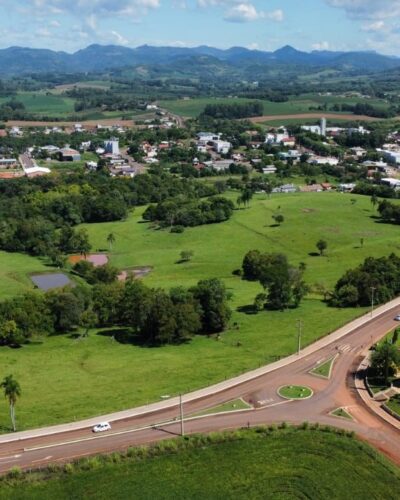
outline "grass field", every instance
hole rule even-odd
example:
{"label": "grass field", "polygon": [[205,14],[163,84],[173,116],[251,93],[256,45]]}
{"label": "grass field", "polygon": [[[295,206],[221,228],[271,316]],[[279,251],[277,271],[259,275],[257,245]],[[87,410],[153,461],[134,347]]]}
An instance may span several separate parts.
{"label": "grass field", "polygon": [[[64,96],[51,94],[52,93],[41,91],[43,92],[19,92],[16,97],[16,100],[23,103],[27,112],[39,115],[54,116],[62,116],[62,115],[74,112],[74,106],[75,100]],[[0,98],[0,104],[7,102],[10,98]]]}
{"label": "grass field", "polygon": [[287,429],[258,434],[254,431],[241,432],[236,440],[213,444],[200,437],[198,446],[188,443],[187,448],[176,452],[160,452],[152,458],[125,458],[116,463],[103,463],[95,458],[90,462],[92,470],[69,473],[51,473],[46,480],[43,476],[32,474],[25,482],[13,481],[3,482],[0,489],[0,498],[10,500],[60,500],[78,498],[102,500],[111,498],[115,500],[131,498],[144,499],[272,499],[317,499],[322,500],[345,499],[396,500],[400,495],[400,477],[399,470],[371,448],[355,439],[329,432]]}
{"label": "grass field", "polygon": [[[107,249],[106,237],[112,231],[116,237],[110,262],[122,269],[135,266],[153,266],[153,271],[144,279],[148,285],[168,288],[179,285],[191,286],[201,279],[217,277],[222,279],[233,296],[231,304],[233,311],[232,328],[225,333],[220,341],[199,336],[187,345],[150,349],[113,342],[110,337],[92,332],[88,339],[79,341],[63,336],[54,336],[16,350],[5,348],[0,349],[0,378],[12,372],[22,385],[23,395],[17,406],[17,417],[20,428],[58,423],[130,407],[160,399],[164,395],[173,395],[209,385],[294,352],[297,346],[296,319],[302,319],[304,323],[303,344],[308,344],[363,313],[362,309],[337,310],[327,307],[318,296],[310,295],[297,310],[248,314],[239,309],[253,303],[254,298],[262,289],[258,283],[242,281],[231,272],[240,267],[244,254],[251,249],[286,253],[293,264],[307,263],[306,279],[309,284],[319,282],[331,288],[346,269],[356,266],[369,255],[382,256],[399,250],[398,226],[379,224],[372,217],[375,213],[368,198],[331,193],[275,195],[270,200],[259,194],[249,209],[236,211],[229,222],[189,229],[182,234],[172,234],[166,231],[155,231],[141,221],[142,207],[124,222],[87,225],[94,250]],[[2,256],[0,269],[7,280],[0,290],[2,297],[30,288],[27,272],[44,270],[40,261],[15,254]],[[315,243],[321,238],[327,239],[328,247],[325,257],[315,256]],[[273,215],[279,208],[286,218],[282,227],[271,227]],[[185,264],[177,264],[181,250],[193,250],[193,260]],[[0,424],[4,429],[9,427],[8,414],[0,411]],[[364,238],[364,246],[360,249],[360,238]],[[353,205],[350,198],[358,201]]]}
{"label": "grass field", "polygon": [[[293,97],[288,101],[280,103],[265,100],[261,100],[264,105],[264,115],[289,115],[313,112],[310,108],[316,108],[326,103],[329,106],[339,103],[352,104],[362,103],[368,102],[369,104],[383,108],[387,108],[388,104],[382,100],[366,100],[361,98],[349,97],[321,96],[313,94],[309,94],[301,96]],[[235,103],[248,102],[250,99],[242,98],[196,98],[187,100],[167,100],[158,102],[160,106],[175,114],[190,118],[194,118],[201,114],[207,104],[230,104]]]}
{"label": "grass field", "polygon": [[34,272],[49,271],[49,267],[40,259],[17,253],[13,254],[4,252],[0,252],[0,300],[2,300],[24,292],[33,288],[32,282],[29,277],[29,274]]}

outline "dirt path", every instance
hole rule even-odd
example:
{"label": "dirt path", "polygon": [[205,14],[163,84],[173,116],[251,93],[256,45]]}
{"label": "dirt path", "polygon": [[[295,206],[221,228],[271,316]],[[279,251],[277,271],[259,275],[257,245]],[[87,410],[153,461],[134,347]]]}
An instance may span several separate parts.
{"label": "dirt path", "polygon": [[267,115],[251,118],[249,119],[254,123],[261,123],[269,121],[273,121],[295,119],[318,119],[325,118],[334,120],[337,119],[353,121],[364,121],[368,122],[379,121],[382,119],[362,115],[344,114],[326,113],[320,112],[322,113],[305,113],[299,114],[277,115]]}

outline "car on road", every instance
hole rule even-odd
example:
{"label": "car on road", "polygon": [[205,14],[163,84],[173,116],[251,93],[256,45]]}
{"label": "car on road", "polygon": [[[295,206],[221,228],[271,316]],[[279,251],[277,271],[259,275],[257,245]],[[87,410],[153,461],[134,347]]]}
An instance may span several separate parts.
{"label": "car on road", "polygon": [[396,321],[400,321],[400,314],[397,314],[394,319]]}
{"label": "car on road", "polygon": [[104,422],[96,425],[92,428],[92,431],[95,433],[102,432],[106,431],[111,430],[111,426],[108,422]]}

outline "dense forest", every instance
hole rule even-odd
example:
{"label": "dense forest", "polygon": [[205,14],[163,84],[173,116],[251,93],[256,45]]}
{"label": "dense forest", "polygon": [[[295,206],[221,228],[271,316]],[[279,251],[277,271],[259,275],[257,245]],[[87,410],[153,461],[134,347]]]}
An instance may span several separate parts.
{"label": "dense forest", "polygon": [[107,173],[98,172],[87,174],[56,175],[33,179],[21,179],[0,181],[0,249],[13,252],[26,252],[33,255],[47,255],[57,263],[61,254],[90,252],[90,246],[86,232],[74,227],[84,222],[106,222],[124,219],[135,206],[161,202],[181,196],[204,209],[204,217],[208,217],[208,223],[227,219],[231,208],[228,202],[200,200],[217,195],[219,191],[214,187],[188,179],[182,179],[163,172],[157,171],[156,175],[150,174],[139,175],[132,179],[111,178]]}
{"label": "dense forest", "polygon": [[83,335],[88,335],[90,329],[97,327],[123,327],[127,330],[111,331],[111,335],[124,342],[155,346],[167,344],[180,344],[188,341],[196,334],[212,334],[222,332],[227,326],[231,313],[227,303],[229,296],[223,283],[216,279],[203,280],[189,289],[181,288],[173,288],[168,292],[147,287],[141,282],[130,279],[123,283],[115,281],[109,284],[97,284],[90,288],[80,286],[51,291],[43,294],[31,292],[0,303],[0,345],[21,346],[33,337],[72,332],[80,328]]}

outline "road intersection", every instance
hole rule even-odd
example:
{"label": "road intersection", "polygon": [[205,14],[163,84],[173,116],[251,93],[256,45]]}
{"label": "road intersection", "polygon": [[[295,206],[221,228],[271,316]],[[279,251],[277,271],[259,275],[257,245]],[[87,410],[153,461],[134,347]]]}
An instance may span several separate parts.
{"label": "road intersection", "polygon": [[[384,419],[370,400],[357,370],[367,355],[369,347],[397,326],[394,318],[400,308],[400,298],[375,310],[373,317],[364,316],[301,351],[299,355],[293,355],[278,362],[221,383],[184,396],[185,430],[186,434],[284,422],[298,425],[305,421],[338,427],[354,432],[390,457],[395,462],[400,464],[400,422],[386,414]],[[152,405],[70,424],[0,436],[0,474],[15,466],[23,468],[33,468],[56,462],[64,462],[84,456],[121,450],[131,446],[154,442],[181,434],[181,425],[179,419],[179,397]],[[193,417],[198,413],[241,397],[252,405],[254,409]],[[313,390],[313,398],[295,401],[285,400],[278,395],[278,388],[285,385],[307,386]],[[335,359],[330,379],[316,376],[310,373],[313,368],[331,358]],[[101,421],[111,421],[113,431],[100,435],[91,434],[91,426]],[[344,407],[353,419],[334,417],[332,411]]]}

